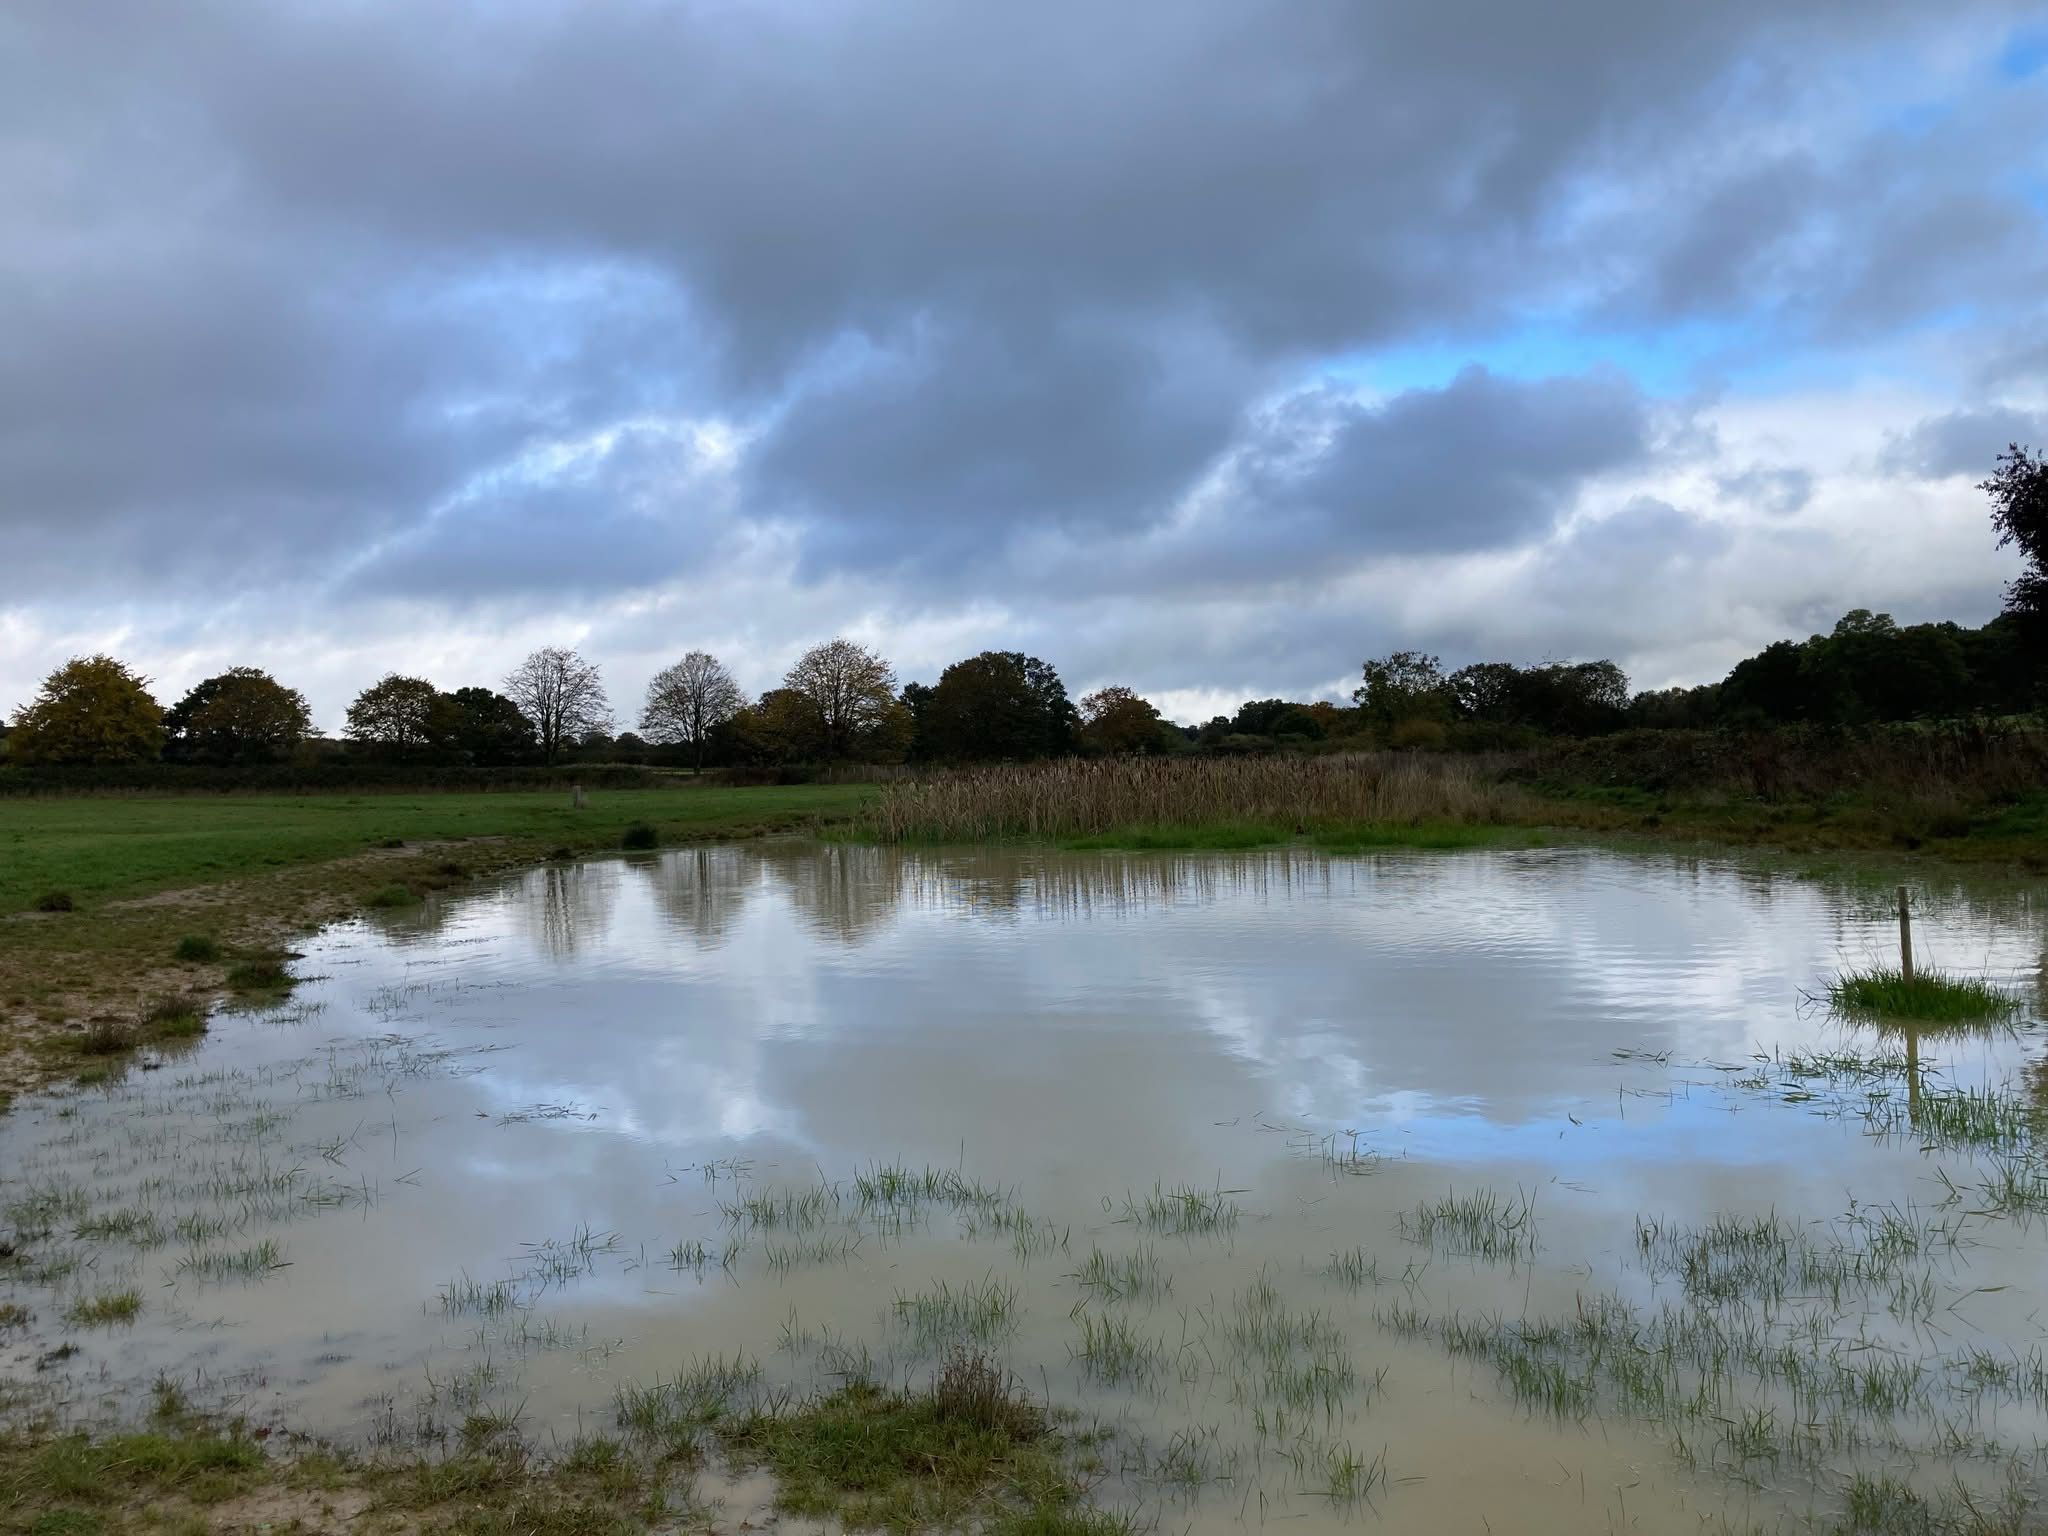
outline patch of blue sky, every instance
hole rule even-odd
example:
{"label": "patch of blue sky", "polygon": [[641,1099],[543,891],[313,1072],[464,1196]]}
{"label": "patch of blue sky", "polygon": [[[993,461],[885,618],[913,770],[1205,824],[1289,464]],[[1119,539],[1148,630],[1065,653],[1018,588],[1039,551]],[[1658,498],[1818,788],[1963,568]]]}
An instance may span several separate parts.
{"label": "patch of blue sky", "polygon": [[1633,329],[1606,329],[1551,321],[1535,322],[1488,335],[1443,336],[1345,354],[1327,361],[1321,371],[1332,382],[1376,396],[1444,387],[1464,369],[1477,366],[1501,376],[1525,380],[1579,374],[1602,368],[1620,369],[1648,393],[1670,399],[1697,392],[1783,393],[1829,389],[1884,376],[1904,384],[1935,385],[1928,342],[1982,323],[1985,317],[1975,305],[1960,303],[1858,339],[1810,336],[1792,314],[1760,311],[1743,318],[1703,318]]}
{"label": "patch of blue sky", "polygon": [[2048,71],[2048,25],[2020,28],[2010,36],[1997,56],[1996,67],[1999,74],[2010,81],[2027,80]]}
{"label": "patch of blue sky", "polygon": [[1478,366],[1501,376],[1529,379],[1581,374],[1601,368],[1620,368],[1649,393],[1679,395],[1709,382],[1718,383],[1782,363],[1769,327],[1753,320],[1699,319],[1640,329],[1589,328],[1560,321],[1536,321],[1486,336],[1445,337],[1356,352],[1332,359],[1323,370],[1334,380],[1376,395],[1442,387],[1467,367]]}

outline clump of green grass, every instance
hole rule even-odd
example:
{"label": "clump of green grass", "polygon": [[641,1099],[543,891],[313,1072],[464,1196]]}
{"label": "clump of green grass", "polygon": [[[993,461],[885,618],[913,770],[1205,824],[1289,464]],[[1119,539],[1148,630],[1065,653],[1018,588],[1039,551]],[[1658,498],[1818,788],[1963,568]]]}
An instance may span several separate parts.
{"label": "clump of green grass", "polygon": [[1126,1194],[1122,1220],[1147,1230],[1174,1236],[1210,1234],[1234,1229],[1241,1217],[1241,1209],[1229,1196],[1238,1191],[1200,1188],[1186,1184],[1169,1187],[1156,1183],[1152,1191],[1139,1195]]}
{"label": "clump of green grass", "polygon": [[233,1280],[251,1280],[288,1266],[283,1249],[276,1240],[267,1238],[249,1248],[230,1251],[198,1249],[183,1255],[177,1266],[178,1272],[203,1283],[217,1283]]}
{"label": "clump of green grass", "polygon": [[33,1315],[28,1308],[18,1303],[0,1303],[0,1334],[13,1329],[26,1327],[33,1319]]}
{"label": "clump of green grass", "polygon": [[229,970],[226,980],[229,986],[240,993],[266,993],[287,991],[295,982],[285,964],[283,955],[267,954],[251,957],[238,963]]}
{"label": "clump of green grass", "polygon": [[85,1535],[107,1529],[99,1514],[80,1505],[122,1504],[142,1496],[175,1492],[199,1504],[214,1503],[244,1489],[267,1465],[262,1448],[252,1439],[206,1431],[177,1430],[111,1436],[97,1441],[81,1433],[39,1443],[16,1441],[4,1446],[5,1466],[0,1468],[0,1487],[6,1487],[26,1519],[19,1529],[56,1536]]}
{"label": "clump of green grass", "polygon": [[51,889],[40,894],[34,904],[35,910],[45,913],[66,913],[74,911],[76,907],[76,899],[70,891],[62,889]]}
{"label": "clump of green grass", "polygon": [[620,847],[627,851],[653,849],[659,847],[660,839],[658,830],[653,824],[643,821],[636,821],[629,824],[620,835]]}
{"label": "clump of green grass", "polygon": [[1142,1245],[1130,1253],[1112,1255],[1095,1246],[1072,1276],[1080,1285],[1102,1299],[1112,1301],[1156,1302],[1170,1293],[1172,1283],[1155,1250],[1148,1245]]}
{"label": "clump of green grass", "polygon": [[185,963],[212,963],[218,960],[221,952],[218,942],[210,936],[189,933],[179,939],[173,949],[174,958]]}
{"label": "clump of green grass", "polygon": [[2016,1011],[2018,1001],[1983,979],[1934,971],[1918,971],[1909,982],[1897,968],[1874,967],[1839,973],[1828,985],[1828,1000],[1839,1012],[1939,1022],[1968,1021],[2004,1018]]}
{"label": "clump of green grass", "polygon": [[142,1015],[142,1031],[152,1039],[192,1039],[203,1033],[205,1028],[203,1009],[198,1001],[190,996],[174,995],[158,999]]}
{"label": "clump of green grass", "polygon": [[110,1056],[133,1050],[141,1043],[141,1035],[134,1023],[125,1019],[102,1016],[90,1020],[85,1029],[75,1038],[75,1046],[80,1053],[91,1056]]}
{"label": "clump of green grass", "polygon": [[1015,1330],[1019,1317],[1019,1294],[1015,1286],[990,1274],[979,1281],[969,1281],[956,1288],[943,1280],[926,1289],[908,1293],[899,1292],[891,1306],[895,1316],[921,1346],[977,1344],[986,1346]]}
{"label": "clump of green grass", "polygon": [[1160,1339],[1139,1329],[1123,1316],[1114,1313],[1097,1315],[1082,1308],[1073,1314],[1081,1333],[1078,1345],[1070,1345],[1070,1354],[1082,1363],[1090,1376],[1105,1383],[1142,1383],[1152,1378],[1166,1363],[1165,1347]]}
{"label": "clump of green grass", "polygon": [[1537,1231],[1533,1207],[1533,1195],[1521,1193],[1506,1199],[1490,1188],[1460,1196],[1453,1190],[1437,1201],[1426,1202],[1400,1217],[1399,1226],[1402,1236],[1409,1241],[1448,1255],[1474,1257],[1490,1261],[1514,1263],[1530,1258],[1537,1248]]}
{"label": "clump of green grass", "polygon": [[514,1309],[519,1305],[518,1287],[510,1280],[479,1282],[464,1274],[440,1289],[438,1297],[442,1310],[451,1314],[468,1314],[492,1316]]}
{"label": "clump of green grass", "polygon": [[417,893],[403,884],[393,883],[380,887],[365,898],[364,906],[375,909],[396,909],[416,905],[420,899]]}
{"label": "clump of green grass", "polygon": [[743,1465],[760,1465],[775,1475],[780,1508],[799,1517],[835,1519],[847,1529],[982,1528],[998,1536],[1108,1536],[1131,1529],[1127,1521],[1087,1508],[1060,1459],[1058,1438],[1042,1411],[1014,1388],[998,1367],[980,1355],[949,1355],[924,1392],[890,1392],[862,1382],[780,1412],[758,1412],[720,1427],[718,1438],[729,1457]]}
{"label": "clump of green grass", "polygon": [[738,1412],[757,1390],[762,1376],[759,1364],[737,1351],[730,1360],[720,1356],[706,1357],[691,1364],[672,1381],[620,1387],[614,1400],[618,1425],[644,1441],[677,1450],[690,1446],[698,1431]]}
{"label": "clump of green grass", "polygon": [[144,1248],[160,1246],[169,1238],[159,1218],[152,1211],[139,1207],[123,1207],[92,1214],[79,1221],[74,1229],[74,1235],[82,1240],[101,1241],[125,1241]]}
{"label": "clump of green grass", "polygon": [[141,1310],[142,1300],[140,1292],[132,1288],[99,1292],[76,1300],[65,1311],[65,1319],[73,1325],[80,1327],[108,1326],[133,1322]]}

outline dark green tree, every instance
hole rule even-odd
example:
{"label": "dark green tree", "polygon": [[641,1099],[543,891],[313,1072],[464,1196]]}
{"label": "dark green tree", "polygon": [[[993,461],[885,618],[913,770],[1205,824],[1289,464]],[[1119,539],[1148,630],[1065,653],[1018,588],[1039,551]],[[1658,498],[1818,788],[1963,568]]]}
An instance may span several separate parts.
{"label": "dark green tree", "polygon": [[2021,620],[2030,643],[2040,649],[2048,639],[2048,453],[2034,454],[2015,442],[1999,457],[1992,477],[1979,485],[1992,499],[1992,521],[1999,534],[1998,547],[2017,546],[2027,566],[2005,589],[2005,612]]}
{"label": "dark green tree", "polygon": [[[1016,652],[989,651],[948,666],[923,704],[917,739],[920,751],[935,759],[953,761],[1022,760],[1061,755],[1071,750],[1079,717],[1056,671],[1044,661]],[[918,705],[910,705],[914,717],[920,713]]]}
{"label": "dark green tree", "polygon": [[438,695],[433,706],[427,734],[433,745],[442,750],[461,753],[480,766],[502,765],[522,761],[538,752],[537,731],[513,700],[488,688],[473,686]]}
{"label": "dark green tree", "polygon": [[199,682],[165,714],[166,758],[178,761],[218,764],[278,761],[289,756],[311,730],[310,712],[303,695],[280,684],[266,672],[252,667],[237,667]]}

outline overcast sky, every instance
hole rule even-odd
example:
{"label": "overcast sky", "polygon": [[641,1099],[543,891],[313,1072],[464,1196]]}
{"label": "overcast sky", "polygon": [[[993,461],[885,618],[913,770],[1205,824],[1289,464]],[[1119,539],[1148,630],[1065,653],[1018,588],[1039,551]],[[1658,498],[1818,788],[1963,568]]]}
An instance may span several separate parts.
{"label": "overcast sky", "polygon": [[766,3],[554,0],[7,0],[0,39],[0,709],[70,655],[106,648],[143,669],[163,702],[225,665],[260,664],[307,692],[323,727],[385,670],[492,684],[534,644],[570,643],[601,663],[628,724],[650,673],[688,648],[712,649],[759,691],[807,644],[843,631],[880,647],[907,681],[988,646],[1050,659],[1075,691],[1122,681],[1190,719],[1254,696],[1347,694],[1364,655],[1421,645],[1449,661],[1614,656],[1641,687],[1719,678],[1739,655],[1860,606],[1982,623],[2015,563],[1994,549],[1979,481],[2008,439],[2048,443],[2048,27],[2039,5],[1943,0],[1493,0]]}

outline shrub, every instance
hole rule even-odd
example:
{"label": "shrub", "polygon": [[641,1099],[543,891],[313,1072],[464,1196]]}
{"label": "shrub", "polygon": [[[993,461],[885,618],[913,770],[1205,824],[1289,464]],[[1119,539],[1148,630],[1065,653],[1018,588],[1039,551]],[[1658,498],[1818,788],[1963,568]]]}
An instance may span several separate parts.
{"label": "shrub", "polygon": [[219,945],[213,938],[203,935],[187,935],[180,938],[174,948],[174,957],[180,961],[190,963],[211,963],[218,960],[220,955]]}
{"label": "shrub", "polygon": [[657,848],[659,844],[659,833],[652,824],[637,820],[626,827],[621,837],[620,847],[627,850],[641,850]]}
{"label": "shrub", "polygon": [[75,910],[76,903],[71,891],[60,889],[43,892],[34,905],[37,911],[48,913],[63,913]]}
{"label": "shrub", "polygon": [[365,898],[365,905],[371,908],[386,909],[407,907],[416,904],[419,898],[411,889],[404,885],[395,883],[381,887]]}

